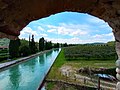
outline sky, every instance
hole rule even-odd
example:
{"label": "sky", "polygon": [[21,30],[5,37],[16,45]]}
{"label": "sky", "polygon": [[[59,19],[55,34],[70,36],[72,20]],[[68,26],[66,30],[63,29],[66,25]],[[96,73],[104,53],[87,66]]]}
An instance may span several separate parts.
{"label": "sky", "polygon": [[114,39],[112,32],[112,29],[107,23],[100,19],[96,17],[86,14],[74,12],[63,12],[61,13],[55,14],[48,17],[44,18],[34,21],[31,22],[25,27],[23,29],[20,33],[21,33],[19,37],[20,39],[24,38],[24,39],[28,40],[29,36],[33,34],[36,42],[40,41],[39,40],[39,38],[43,37],[48,41],[52,41],[53,43],[57,43],[57,42],[61,43],[76,44],[83,44],[88,43],[101,42],[105,43],[109,41],[113,41]]}

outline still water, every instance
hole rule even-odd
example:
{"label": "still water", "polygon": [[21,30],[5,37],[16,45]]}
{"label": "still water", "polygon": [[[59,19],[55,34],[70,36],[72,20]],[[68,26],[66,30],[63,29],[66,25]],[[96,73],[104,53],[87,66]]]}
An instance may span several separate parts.
{"label": "still water", "polygon": [[55,60],[60,51],[60,49],[55,49],[57,50],[52,50],[44,54],[28,60],[28,61],[22,63],[9,68],[8,69],[1,72],[0,73],[0,90],[36,90],[41,83],[49,69]]}

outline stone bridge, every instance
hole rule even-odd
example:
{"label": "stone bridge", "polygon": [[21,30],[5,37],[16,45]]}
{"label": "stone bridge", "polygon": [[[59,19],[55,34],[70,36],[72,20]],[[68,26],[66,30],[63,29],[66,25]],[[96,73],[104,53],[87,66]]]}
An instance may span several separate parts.
{"label": "stone bridge", "polygon": [[[120,80],[120,42],[120,0],[0,0],[0,38],[6,37],[12,39],[17,39],[18,35],[19,37],[20,32],[29,22],[42,18],[50,16],[50,15],[66,11],[76,12],[85,13],[92,15],[104,20],[106,22],[107,22],[112,29],[115,37],[116,43],[116,51],[118,55],[118,59],[116,62],[117,67],[119,67],[115,70],[118,72],[117,77]],[[120,89],[120,84],[119,87]],[[118,88],[118,85],[117,86]]]}

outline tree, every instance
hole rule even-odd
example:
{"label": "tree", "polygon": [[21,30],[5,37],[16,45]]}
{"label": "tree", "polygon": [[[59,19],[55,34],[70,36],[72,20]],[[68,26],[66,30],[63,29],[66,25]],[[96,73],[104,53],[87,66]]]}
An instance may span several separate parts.
{"label": "tree", "polygon": [[68,46],[66,42],[63,46],[66,47]]}
{"label": "tree", "polygon": [[45,47],[46,50],[52,49],[52,42],[50,41],[47,42],[46,40]]}
{"label": "tree", "polygon": [[59,43],[55,43],[54,46],[54,48],[59,48]]}
{"label": "tree", "polygon": [[19,49],[20,43],[20,39],[16,39],[18,40],[10,40],[9,49],[10,58],[15,58],[19,56]]}
{"label": "tree", "polygon": [[19,51],[21,56],[28,56],[30,53],[30,49],[28,45],[21,45]]}
{"label": "tree", "polygon": [[39,39],[39,51],[43,51],[45,47],[45,43],[44,45],[45,41],[43,37]]}
{"label": "tree", "polygon": [[38,51],[36,46],[35,43],[34,39],[34,35],[32,35],[32,38],[30,42],[29,40],[29,47],[32,55],[33,54],[34,54]]}
{"label": "tree", "polygon": [[31,41],[30,34],[29,37],[29,46],[30,48]]}

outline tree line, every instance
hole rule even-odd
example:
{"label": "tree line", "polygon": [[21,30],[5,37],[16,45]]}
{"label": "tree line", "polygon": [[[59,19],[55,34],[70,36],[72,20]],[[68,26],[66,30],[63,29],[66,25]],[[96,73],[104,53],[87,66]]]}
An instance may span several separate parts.
{"label": "tree line", "polygon": [[62,44],[58,43],[53,43],[50,41],[45,40],[44,37],[43,37],[39,39],[39,43],[34,41],[34,35],[32,35],[32,39],[29,35],[29,41],[28,41],[24,39],[10,40],[9,47],[9,52],[10,58],[15,58],[22,57],[37,53],[38,52],[46,50],[49,50],[53,48],[66,47],[68,46],[67,43]]}

